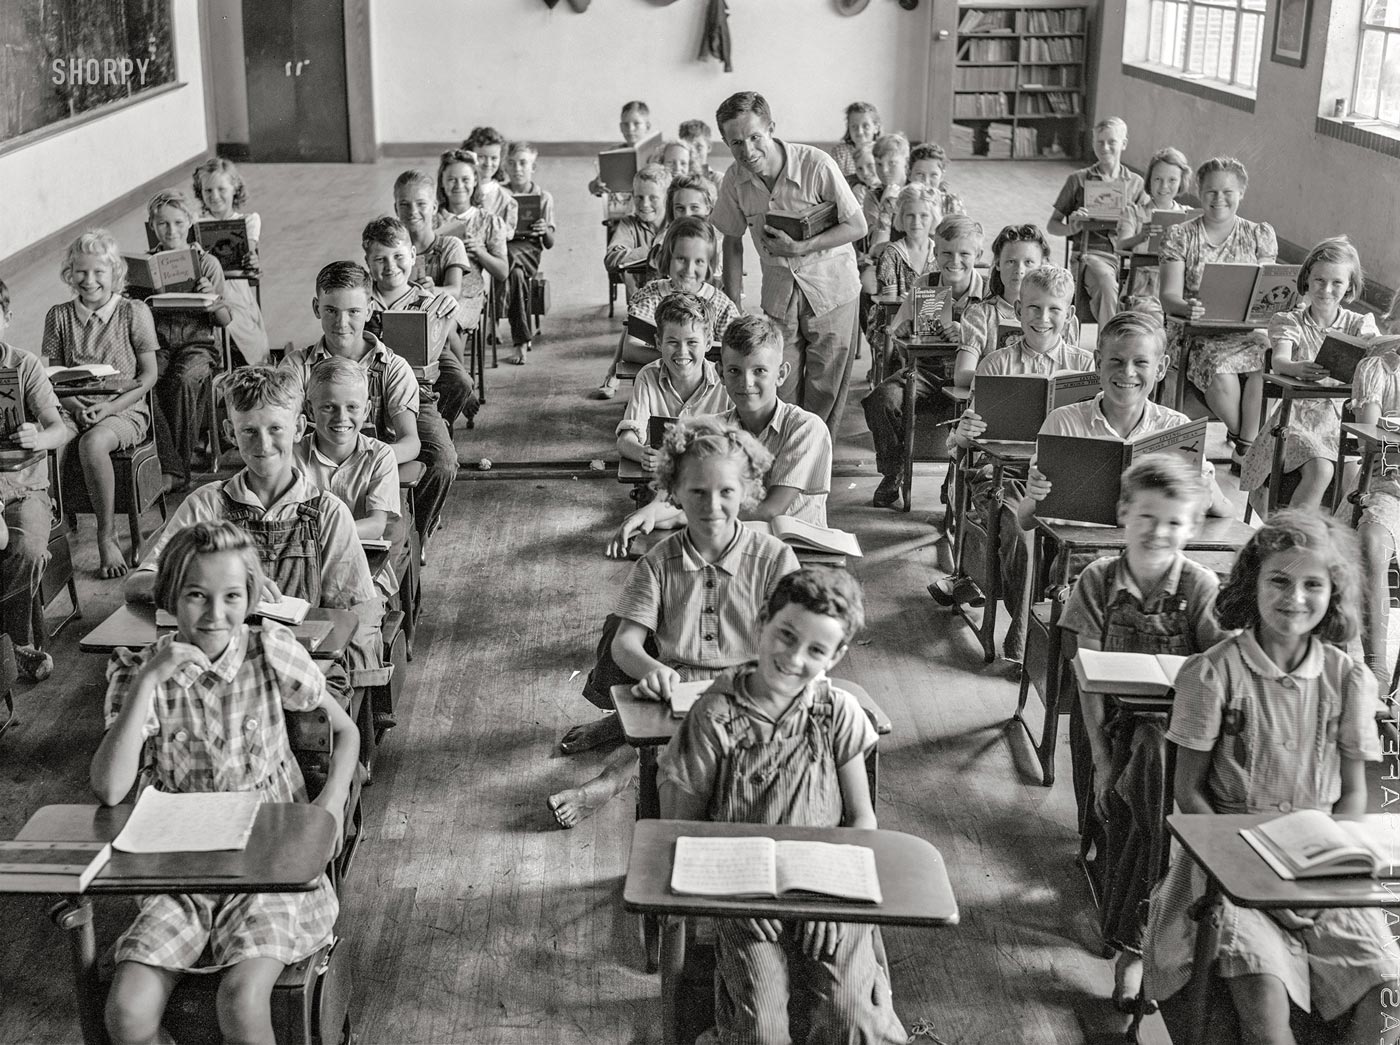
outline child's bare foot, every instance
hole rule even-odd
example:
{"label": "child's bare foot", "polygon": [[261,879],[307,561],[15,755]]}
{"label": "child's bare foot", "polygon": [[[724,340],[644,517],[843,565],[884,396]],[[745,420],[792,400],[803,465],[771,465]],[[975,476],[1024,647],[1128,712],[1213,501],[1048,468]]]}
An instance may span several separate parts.
{"label": "child's bare foot", "polygon": [[617,714],[610,714],[592,722],[571,727],[566,733],[560,744],[561,751],[566,755],[570,755],[593,749],[605,744],[622,742],[624,737]]}
{"label": "child's bare foot", "polygon": [[598,777],[579,787],[571,788],[549,796],[547,802],[560,828],[569,829],[581,822],[609,800],[615,793],[604,778]]}
{"label": "child's bare foot", "polygon": [[116,540],[109,538],[99,538],[98,544],[100,563],[98,574],[102,579],[112,579],[124,576],[128,571],[128,566],[120,547]]}
{"label": "child's bare foot", "polygon": [[1137,999],[1141,992],[1143,973],[1143,962],[1141,956],[1124,949],[1119,953],[1115,966],[1115,984],[1113,994],[1113,1004],[1121,1013],[1130,1014],[1136,1011]]}

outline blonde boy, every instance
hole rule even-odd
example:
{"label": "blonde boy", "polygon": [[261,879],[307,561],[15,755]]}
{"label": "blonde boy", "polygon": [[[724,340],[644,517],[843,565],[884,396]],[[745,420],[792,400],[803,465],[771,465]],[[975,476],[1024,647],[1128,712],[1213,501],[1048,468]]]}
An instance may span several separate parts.
{"label": "blonde boy", "polygon": [[619,220],[610,233],[603,264],[609,273],[622,275],[629,301],[637,289],[659,276],[651,270],[648,261],[649,252],[664,221],[665,198],[671,179],[665,168],[658,164],[648,164],[639,170],[634,179],[631,200],[632,214]]}

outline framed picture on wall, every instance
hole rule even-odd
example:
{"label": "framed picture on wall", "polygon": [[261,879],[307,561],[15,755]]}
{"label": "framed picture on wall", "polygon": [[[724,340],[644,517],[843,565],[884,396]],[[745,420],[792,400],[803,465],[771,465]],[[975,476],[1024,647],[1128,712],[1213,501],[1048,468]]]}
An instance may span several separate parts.
{"label": "framed picture on wall", "polygon": [[1312,0],[1278,0],[1274,29],[1271,58],[1274,62],[1299,67],[1305,67],[1308,38],[1311,18]]}

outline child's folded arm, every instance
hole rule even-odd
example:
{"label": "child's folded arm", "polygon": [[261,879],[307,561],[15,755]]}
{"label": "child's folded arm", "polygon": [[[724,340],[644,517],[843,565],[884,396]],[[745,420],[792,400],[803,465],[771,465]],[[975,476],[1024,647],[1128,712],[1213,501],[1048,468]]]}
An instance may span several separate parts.
{"label": "child's folded arm", "polygon": [[397,437],[390,445],[397,463],[402,464],[417,460],[421,452],[421,445],[418,434],[416,414],[409,410],[404,410],[391,417],[390,422]]}
{"label": "child's folded arm", "polygon": [[355,524],[357,535],[360,539],[369,539],[373,540],[382,538],[389,521],[389,513],[382,509],[372,509],[362,517],[355,520]]}

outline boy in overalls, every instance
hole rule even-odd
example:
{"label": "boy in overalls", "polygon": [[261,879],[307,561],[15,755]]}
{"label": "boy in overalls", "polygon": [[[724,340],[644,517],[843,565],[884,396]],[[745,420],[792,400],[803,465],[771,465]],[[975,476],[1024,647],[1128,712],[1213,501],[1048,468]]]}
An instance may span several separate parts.
{"label": "boy in overalls", "polygon": [[234,522],[251,535],[267,576],[269,597],[296,596],[318,607],[352,610],[360,624],[347,652],[345,670],[326,670],[327,684],[343,707],[348,705],[352,686],[379,685],[388,679],[382,663],[380,633],[384,605],[374,586],[350,509],[339,498],[312,485],[297,466],[294,451],[306,428],[299,384],[294,372],[266,367],[245,367],[234,372],[225,385],[230,415],[226,435],[236,442],[245,467],[228,480],[211,482],[192,492],[171,517],[159,538],[152,542],[140,566],[127,579],[125,593],[128,602],[151,602],[158,563],[168,537],[197,522],[223,520]]}
{"label": "boy in overalls", "polygon": [[[834,568],[804,568],[780,579],[761,616],[757,660],[723,672],[693,707],[659,759],[660,813],[670,819],[875,829],[877,825],[866,776],[865,754],[878,740],[866,714],[853,696],[832,686],[825,674],[840,660],[865,621],[860,586],[850,574]],[[887,974],[875,957],[872,926],[833,922],[783,923],[767,919],[718,919],[716,1018],[721,1043],[789,1041],[789,996],[800,993],[814,999],[809,1021],[816,1033],[806,1040],[904,1043],[908,1037],[892,1008]]]}

